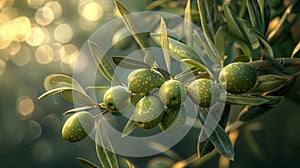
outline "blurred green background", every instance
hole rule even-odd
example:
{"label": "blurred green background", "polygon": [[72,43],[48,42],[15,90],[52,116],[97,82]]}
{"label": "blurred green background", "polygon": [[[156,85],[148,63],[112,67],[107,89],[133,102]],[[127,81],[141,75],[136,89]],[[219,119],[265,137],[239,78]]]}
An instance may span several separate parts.
{"label": "blurred green background", "polygon": [[[61,136],[60,132],[63,122],[66,118],[61,114],[65,111],[70,109],[74,106],[62,99],[59,95],[37,101],[37,97],[44,92],[43,81],[48,74],[55,73],[61,73],[72,75],[72,70],[82,45],[97,28],[117,15],[112,0],[59,0],[55,1],[47,0],[0,0],[0,167],[81,167],[76,157],[81,156],[97,163],[93,141],[87,139],[75,144],[67,143]],[[282,104],[264,115],[254,123],[244,127],[239,133],[235,148],[236,152],[235,162],[231,163],[232,167],[246,168],[257,167],[300,167],[300,109],[300,79],[295,84]],[[195,146],[199,130],[195,128],[178,144],[174,148],[181,158],[186,158],[196,152]],[[277,46],[274,51],[282,55],[289,55],[295,42],[299,41],[300,19],[293,27],[289,35],[291,39]],[[133,11],[142,11],[152,1],[148,0],[131,1],[122,1]],[[146,158],[128,158],[139,167],[144,167],[152,158],[164,156],[164,154]],[[218,167],[218,157],[214,157],[201,166],[206,167]],[[196,161],[191,167],[200,167]],[[177,12],[174,8],[172,12]]]}

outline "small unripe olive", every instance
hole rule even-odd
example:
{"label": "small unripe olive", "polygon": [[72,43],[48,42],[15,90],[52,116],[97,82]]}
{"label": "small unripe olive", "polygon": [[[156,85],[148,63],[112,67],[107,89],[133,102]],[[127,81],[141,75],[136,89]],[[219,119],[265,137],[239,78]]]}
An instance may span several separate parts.
{"label": "small unripe olive", "polygon": [[130,95],[126,88],[122,86],[113,86],[105,92],[103,99],[104,103],[106,108],[112,111],[121,111],[125,108],[126,108],[129,103],[130,99]]}
{"label": "small unripe olive", "polygon": [[77,113],[76,113],[69,118],[67,120],[64,125],[62,129],[62,137],[68,141],[73,143],[76,142],[77,142],[83,139],[93,130],[94,126],[94,119],[92,115],[88,112],[79,112]]}
{"label": "small unripe olive", "polygon": [[115,49],[120,50],[124,50],[126,49],[132,44],[133,40],[133,39],[128,29],[126,28],[128,27],[124,27],[120,29],[114,34],[114,35],[112,39],[112,44]]}
{"label": "small unripe olive", "polygon": [[139,69],[135,70],[128,75],[128,88],[132,93],[141,94],[148,94],[153,90],[156,88],[159,88],[164,82],[164,78],[159,72],[155,70],[150,68],[145,68],[147,69]]}
{"label": "small unripe olive", "polygon": [[187,94],[186,90],[184,86],[180,81],[171,79],[163,83],[159,90],[159,96],[162,101],[167,107],[171,108],[180,107],[181,103],[186,99],[187,95]]}
{"label": "small unripe olive", "polygon": [[224,67],[221,71],[219,75],[219,78],[220,86],[226,89],[227,92],[235,94],[240,94],[245,93],[252,89],[255,86],[257,79],[256,69],[249,64],[241,62],[236,62],[228,65]]}
{"label": "small unripe olive", "polygon": [[188,94],[192,101],[196,104],[202,107],[207,107],[211,105],[212,100],[217,99],[219,96],[220,92],[218,86],[212,81],[208,79],[202,78],[200,79],[198,79],[189,84],[187,88]]}
{"label": "small unripe olive", "polygon": [[145,129],[150,129],[154,127],[159,124],[163,116],[163,107],[162,103],[158,97],[156,96],[145,96],[137,103],[134,112],[134,120],[135,120],[137,125],[142,128]]}

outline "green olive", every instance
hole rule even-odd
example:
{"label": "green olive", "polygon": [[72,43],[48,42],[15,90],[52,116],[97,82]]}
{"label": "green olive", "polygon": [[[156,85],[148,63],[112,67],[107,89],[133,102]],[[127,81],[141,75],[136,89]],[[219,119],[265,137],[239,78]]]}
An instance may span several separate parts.
{"label": "green olive", "polygon": [[255,85],[257,80],[257,76],[255,68],[250,65],[251,64],[240,62],[235,62],[237,63],[232,63],[224,67],[221,71],[219,75],[219,78],[220,86],[224,88],[230,93],[236,94],[240,94],[245,93],[252,89]]}
{"label": "green olive", "polygon": [[135,70],[128,75],[128,89],[133,93],[139,94],[143,94],[147,95],[148,94],[155,89],[160,87],[164,82],[164,78],[159,72],[155,70],[150,68],[145,68],[147,69],[139,69]]}
{"label": "green olive", "polygon": [[156,96],[145,96],[137,103],[134,112],[134,120],[135,120],[137,125],[142,128],[145,129],[150,129],[158,125],[160,122],[163,116],[163,107],[162,103],[158,97]]}
{"label": "green olive", "polygon": [[129,103],[130,101],[130,95],[126,88],[122,86],[113,86],[105,92],[103,99],[104,103],[106,108],[112,111],[121,111],[125,109]]}
{"label": "green olive", "polygon": [[73,143],[76,142],[77,142],[83,139],[93,130],[94,126],[94,119],[92,115],[88,112],[79,112],[77,113],[76,113],[69,118],[67,120],[64,125],[62,129],[62,137],[68,141]]}
{"label": "green olive", "polygon": [[198,79],[189,84],[187,88],[188,94],[191,99],[193,102],[201,107],[207,107],[211,105],[212,100],[214,100],[218,98],[220,93],[219,88],[214,82],[208,79],[202,78],[200,79]]}
{"label": "green olive", "polygon": [[180,107],[181,103],[186,99],[187,95],[187,94],[186,90],[184,86],[180,81],[171,79],[163,83],[159,90],[159,96],[162,101],[167,107],[171,108]]}

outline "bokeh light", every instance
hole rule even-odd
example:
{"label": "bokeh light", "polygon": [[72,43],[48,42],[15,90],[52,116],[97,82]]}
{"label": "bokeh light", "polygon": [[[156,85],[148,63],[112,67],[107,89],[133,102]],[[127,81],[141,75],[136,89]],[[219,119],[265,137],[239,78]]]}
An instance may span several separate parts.
{"label": "bokeh light", "polygon": [[35,15],[35,19],[37,23],[43,26],[49,25],[54,19],[55,18],[52,9],[46,6],[40,8],[36,11]]}
{"label": "bokeh light", "polygon": [[51,158],[52,154],[52,150],[50,146],[45,142],[41,141],[36,142],[33,146],[31,151],[31,155],[34,160],[38,162],[45,162],[49,160]]}
{"label": "bokeh light", "polygon": [[101,20],[103,16],[103,9],[101,5],[100,4],[93,1],[82,1],[82,2],[79,6],[79,11],[80,15],[84,17],[87,20],[93,22]]}
{"label": "bokeh light", "polygon": [[41,45],[44,41],[46,37],[45,38],[44,30],[43,32],[42,28],[38,27],[33,27],[27,35],[26,37],[26,41],[29,45],[33,46],[37,46]]}
{"label": "bokeh light", "polygon": [[70,25],[68,24],[61,24],[57,26],[54,31],[54,36],[56,41],[62,43],[66,43],[70,41],[72,39],[73,35],[73,31]]}
{"label": "bokeh light", "polygon": [[62,14],[62,8],[59,2],[55,1],[51,1],[47,3],[46,2],[45,7],[49,7],[52,11],[54,15],[54,19],[55,19],[59,18]]}
{"label": "bokeh light", "polygon": [[36,49],[35,56],[35,57],[38,63],[43,64],[47,64],[51,62],[53,60],[54,56],[54,52],[51,46],[47,45],[42,45],[44,46],[40,46]]}
{"label": "bokeh light", "polygon": [[64,46],[60,49],[60,58],[63,63],[68,64],[74,64],[76,61],[78,57],[79,51],[77,47],[75,45],[71,44],[68,44]]}
{"label": "bokeh light", "polygon": [[47,134],[52,134],[57,133],[60,129],[61,123],[59,118],[56,114],[52,113],[53,114],[49,114],[45,116],[42,122],[43,128]]}
{"label": "bokeh light", "polygon": [[6,6],[12,6],[14,4],[14,0],[1,0],[0,3],[0,9],[1,9]]}
{"label": "bokeh light", "polygon": [[32,53],[31,52],[29,48],[23,45],[20,49],[19,52],[14,55],[11,60],[12,60],[13,63],[18,66],[24,66],[28,64],[30,62]]}
{"label": "bokeh light", "polygon": [[33,102],[32,98],[31,98],[28,96],[22,96],[18,98],[17,103],[17,111],[19,115],[21,118],[22,119],[28,118],[33,112],[35,108],[34,102]]}
{"label": "bokeh light", "polygon": [[33,8],[37,8],[41,6],[44,2],[44,0],[27,0],[26,2],[29,7]]}

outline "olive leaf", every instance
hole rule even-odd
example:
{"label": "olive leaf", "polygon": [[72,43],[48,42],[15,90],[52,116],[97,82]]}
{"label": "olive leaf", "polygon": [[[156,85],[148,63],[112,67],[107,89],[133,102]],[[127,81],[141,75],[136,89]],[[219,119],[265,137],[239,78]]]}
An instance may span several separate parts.
{"label": "olive leaf", "polygon": [[[198,145],[198,153],[201,157],[200,148],[199,150],[200,144],[200,142],[205,142],[201,139],[208,137],[210,141],[214,146],[219,153],[230,160],[234,160],[234,151],[233,146],[230,139],[225,131],[218,123],[213,115],[209,115],[209,113],[216,113],[215,112],[215,110],[219,110],[218,106],[213,106],[208,113],[208,110],[204,108],[199,108],[199,116],[200,120],[204,127],[203,127],[199,136]],[[204,149],[201,153],[205,153]],[[207,133],[212,133],[208,136]],[[206,150],[209,149],[208,147]]]}
{"label": "olive leaf", "polygon": [[135,168],[135,165],[127,159],[123,158],[119,158],[119,164],[121,168]]}
{"label": "olive leaf", "polygon": [[241,24],[236,17],[229,8],[227,4],[224,3],[223,7],[225,16],[226,17],[228,30],[231,34],[243,41],[244,41],[249,48],[251,45],[250,41],[244,29]]}
{"label": "olive leaf", "polygon": [[258,3],[260,10],[262,21],[262,34],[266,34],[268,27],[270,19],[271,9],[271,4],[269,0],[257,0],[258,2]]}
{"label": "olive leaf", "polygon": [[77,161],[78,159],[82,165],[86,168],[99,168],[97,165],[86,159],[79,157],[77,157]]}
{"label": "olive leaf", "polygon": [[220,96],[220,100],[224,101],[225,100],[227,104],[236,105],[244,105],[255,106],[268,103],[270,101],[266,99],[261,97],[248,95],[242,94],[237,94],[225,93]]}
{"label": "olive leaf", "polygon": [[44,93],[40,96],[38,98],[39,100],[45,97],[59,93],[61,93],[65,99],[76,104],[81,105],[90,106],[94,106],[95,103],[93,102],[89,96],[82,92],[78,91],[71,87],[59,87],[61,88],[56,88],[48,91]]}
{"label": "olive leaf", "polygon": [[122,132],[122,136],[121,137],[123,138],[127,136],[133,132],[137,127],[137,125],[135,121],[134,122],[134,117],[133,114],[126,124]]}
{"label": "olive leaf", "polygon": [[259,40],[261,44],[263,44],[266,49],[268,53],[271,58],[274,58],[274,55],[273,50],[271,46],[268,42],[266,38],[265,40],[265,37],[261,35],[261,33],[254,29],[251,29],[250,32],[251,33],[255,35]]}
{"label": "olive leaf", "polygon": [[[202,142],[198,143],[198,153],[200,156],[200,157],[205,155],[209,153],[213,150],[215,149],[214,145],[211,143],[209,139],[206,140]],[[225,129],[227,124],[230,112],[231,106],[229,105],[225,105],[225,107],[222,114],[220,121],[219,120],[219,125],[224,129]],[[200,116],[203,117],[203,116],[204,115]]]}
{"label": "olive leaf", "polygon": [[90,110],[96,108],[92,106],[82,106],[84,107],[80,107],[72,109],[71,109],[63,113],[63,115],[73,114],[77,112]]}
{"label": "olive leaf", "polygon": [[197,61],[190,59],[182,59],[181,61],[193,66],[197,68],[198,70],[203,71],[208,71],[206,67],[207,66],[205,66],[201,63]]}
{"label": "olive leaf", "polygon": [[114,70],[111,64],[105,55],[105,54],[99,46],[94,42],[89,40],[88,43],[89,48],[94,61],[95,62],[98,69],[102,74],[109,82],[113,82],[115,84],[120,84],[119,80],[114,78],[118,78],[116,77],[117,76],[113,77],[114,73]]}
{"label": "olive leaf", "polygon": [[272,74],[268,74],[268,75],[259,76],[257,80],[257,84],[256,84],[255,88],[248,92],[255,93],[263,93],[273,91],[284,86],[289,79],[288,78],[277,75]]}
{"label": "olive leaf", "polygon": [[184,30],[185,38],[187,45],[192,46],[193,46],[193,39],[192,41],[193,35],[193,28],[191,12],[191,0],[187,0],[187,2],[184,15]]}
{"label": "olive leaf", "polygon": [[300,40],[294,48],[291,55],[291,58],[294,58],[297,54],[300,55]]}
{"label": "olive leaf", "polygon": [[151,66],[141,61],[135,59],[129,58],[128,58],[125,56],[112,56],[112,59],[115,64],[123,68],[130,69],[134,69],[147,68]]}
{"label": "olive leaf", "polygon": [[247,0],[246,3],[247,1],[248,14],[249,12],[250,20],[251,22],[253,27],[257,29],[255,30],[261,31],[261,33],[264,33],[264,28],[262,15],[263,16],[261,12],[259,4],[257,0]]}
{"label": "olive leaf", "polygon": [[225,26],[221,26],[216,32],[214,38],[214,44],[220,56],[222,63],[224,62],[226,42],[225,40],[226,36],[226,31],[224,27]]}
{"label": "olive leaf", "polygon": [[213,22],[211,18],[209,9],[208,8],[209,2],[205,0],[197,0],[198,8],[201,24],[202,29],[204,34],[206,34],[209,40],[213,40],[214,34],[213,26],[212,24]]}
{"label": "olive leaf", "polygon": [[249,62],[250,61],[248,56],[245,55],[241,55],[235,58],[231,61],[232,63],[235,62]]}
{"label": "olive leaf", "polygon": [[258,106],[245,106],[240,112],[238,116],[238,120],[241,121],[245,122],[253,120],[257,118],[271,110],[274,106],[276,106],[282,102],[284,98],[283,96],[262,96],[265,98],[269,100],[269,102],[265,104]]}
{"label": "olive leaf", "polygon": [[274,45],[277,44],[287,37],[286,35],[290,32],[290,29],[297,19],[298,16],[300,11],[300,1],[296,1],[293,1],[286,9],[284,13],[280,19],[279,23],[274,30],[269,33],[267,38],[270,43],[270,44]]}
{"label": "olive leaf", "polygon": [[127,8],[123,3],[118,0],[115,0],[115,4],[118,10],[122,16],[122,18],[125,24],[129,30],[136,41],[142,49],[146,52],[148,47],[148,43],[144,33],[141,32],[138,26],[135,22],[134,19],[131,14]]}
{"label": "olive leaf", "polygon": [[[194,31],[194,41],[195,45],[193,46],[203,46],[205,50],[207,53],[208,58],[214,63],[218,65],[221,65],[221,58],[217,50],[211,40],[209,39],[208,38],[206,34],[200,35],[198,32]],[[207,60],[203,61],[202,59],[206,58],[203,56],[201,57],[200,57],[203,62],[207,62]]]}
{"label": "olive leaf", "polygon": [[[183,43],[169,37],[168,38],[169,44],[170,56],[175,59],[179,61],[182,59],[193,59],[198,61],[202,61],[201,60],[199,57],[191,47]],[[157,45],[161,46],[161,35],[157,33],[150,33],[150,35],[153,40]]]}
{"label": "olive leaf", "polygon": [[95,136],[95,140],[96,150],[97,156],[103,168],[118,168],[118,162],[116,154],[115,155],[114,150],[107,134],[106,131],[103,126],[102,119],[103,116],[100,116],[99,121],[99,122],[97,125],[96,133]]}
{"label": "olive leaf", "polygon": [[161,33],[161,44],[163,52],[164,58],[167,68],[167,69],[170,74],[171,70],[171,62],[169,50],[169,45],[167,29],[164,19],[161,17],[160,29]]}
{"label": "olive leaf", "polygon": [[85,92],[81,85],[74,79],[72,77],[62,74],[51,74],[46,77],[44,81],[44,87],[47,91],[50,90],[57,88],[64,87],[72,87],[77,90],[83,92]]}

